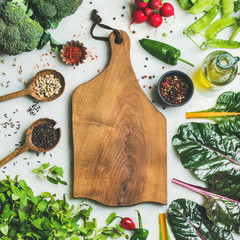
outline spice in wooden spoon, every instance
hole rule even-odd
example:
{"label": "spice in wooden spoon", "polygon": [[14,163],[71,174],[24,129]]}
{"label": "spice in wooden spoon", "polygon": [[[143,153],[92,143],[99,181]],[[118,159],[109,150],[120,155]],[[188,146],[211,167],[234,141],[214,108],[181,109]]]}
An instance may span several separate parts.
{"label": "spice in wooden spoon", "polygon": [[56,123],[53,119],[44,118],[36,121],[30,126],[27,132],[26,137],[25,143],[20,147],[6,157],[0,161],[0,167],[4,166],[7,163],[22,153],[28,150],[31,150],[39,152],[44,152],[52,150],[58,143],[60,139],[61,135],[61,134],[60,128],[55,129],[54,127]]}
{"label": "spice in wooden spoon", "polygon": [[13,93],[2,96],[0,96],[0,102],[6,101],[12,99],[26,95],[30,95],[39,101],[50,101],[54,100],[59,97],[60,97],[64,90],[65,86],[65,80],[62,74],[52,69],[47,69],[39,71],[34,77],[33,77],[28,86],[26,89]]}

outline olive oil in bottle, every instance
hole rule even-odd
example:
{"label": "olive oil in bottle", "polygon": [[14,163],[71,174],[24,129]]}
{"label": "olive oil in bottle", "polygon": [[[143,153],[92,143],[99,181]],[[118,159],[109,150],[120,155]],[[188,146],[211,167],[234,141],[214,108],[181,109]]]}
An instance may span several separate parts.
{"label": "olive oil in bottle", "polygon": [[213,52],[207,56],[203,63],[202,68],[200,72],[200,79],[203,85],[208,88],[213,90],[217,90],[228,84],[234,80],[238,71],[238,65],[237,63],[240,59],[239,57],[233,57],[230,53],[223,51],[215,51]]}

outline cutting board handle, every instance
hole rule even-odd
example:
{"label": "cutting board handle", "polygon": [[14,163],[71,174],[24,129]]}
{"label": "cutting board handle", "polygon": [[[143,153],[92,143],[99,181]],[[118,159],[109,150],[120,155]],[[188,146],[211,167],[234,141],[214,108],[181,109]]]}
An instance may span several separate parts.
{"label": "cutting board handle", "polygon": [[108,68],[112,65],[119,64],[117,63],[122,61],[125,62],[131,66],[130,57],[130,39],[126,32],[119,30],[120,33],[123,39],[122,43],[120,44],[115,43],[116,36],[115,36],[114,32],[111,33],[109,37],[109,40],[111,48],[111,59],[109,63]]}

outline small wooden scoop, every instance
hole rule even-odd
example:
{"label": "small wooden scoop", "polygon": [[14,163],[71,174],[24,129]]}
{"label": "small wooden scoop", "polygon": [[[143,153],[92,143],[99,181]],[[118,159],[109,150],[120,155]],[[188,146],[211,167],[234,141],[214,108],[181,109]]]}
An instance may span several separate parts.
{"label": "small wooden scoop", "polygon": [[[0,102],[6,101],[12,99],[27,95],[30,95],[39,101],[50,101],[54,100],[59,97],[63,93],[65,86],[65,80],[62,74],[52,69],[46,69],[40,71],[33,77],[28,86],[26,89],[9,94],[2,96],[0,96]],[[36,81],[41,77],[43,78],[45,76],[50,74],[54,75],[54,77],[58,78],[60,81],[61,87],[58,94],[55,94],[50,97],[41,97],[37,94],[35,89],[34,89],[36,85]]]}
{"label": "small wooden scoop", "polygon": [[42,118],[44,119],[40,119],[31,124],[26,134],[26,139],[24,144],[6,157],[0,161],[0,167],[4,166],[6,164],[13,159],[22,153],[28,150],[33,150],[39,152],[45,152],[53,149],[58,143],[60,139],[61,135],[61,133],[60,128],[56,129],[56,131],[58,138],[54,145],[48,148],[41,148],[34,145],[32,141],[32,137],[34,128],[40,124],[49,123],[52,127],[56,125],[56,123],[54,120],[46,118]]}

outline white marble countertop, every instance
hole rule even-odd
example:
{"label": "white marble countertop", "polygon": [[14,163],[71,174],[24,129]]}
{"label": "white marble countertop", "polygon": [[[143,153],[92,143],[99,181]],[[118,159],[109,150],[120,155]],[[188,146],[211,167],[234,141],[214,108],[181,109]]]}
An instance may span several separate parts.
{"label": "white marble countertop", "polygon": [[[6,175],[14,176],[18,175],[27,182],[36,194],[45,191],[55,192],[60,199],[64,193],[70,203],[76,206],[83,200],[72,198],[73,166],[73,154],[71,124],[71,99],[74,89],[81,84],[90,80],[105,68],[109,60],[109,43],[93,40],[89,33],[91,24],[90,15],[92,9],[98,9],[104,23],[127,32],[131,39],[131,62],[141,88],[154,105],[167,119],[168,155],[167,159],[168,165],[168,205],[164,206],[156,203],[145,203],[129,207],[107,207],[93,201],[85,200],[93,206],[92,217],[96,217],[100,225],[103,224],[109,213],[116,211],[118,215],[131,217],[137,223],[136,207],[142,214],[144,227],[150,231],[148,239],[155,240],[159,239],[158,214],[162,212],[166,212],[169,205],[174,199],[185,198],[203,204],[203,198],[197,194],[171,183],[172,177],[197,185],[203,184],[193,176],[189,170],[184,169],[171,144],[171,140],[180,125],[186,121],[185,112],[206,109],[215,105],[217,97],[223,92],[228,90],[239,91],[239,85],[240,75],[233,82],[223,89],[216,91],[211,91],[198,87],[196,74],[204,59],[213,49],[202,51],[197,48],[187,37],[182,34],[184,28],[194,22],[194,16],[183,11],[176,0],[174,3],[176,18],[174,23],[170,24],[170,19],[160,27],[154,37],[155,30],[145,23],[131,26],[137,33],[131,34],[128,29],[129,21],[127,7],[129,0],[100,0],[85,0],[77,12],[62,21],[57,29],[51,31],[53,37],[61,43],[74,39],[84,43],[89,52],[85,63],[75,68],[68,66],[61,62],[59,56],[55,53],[50,54],[50,48],[48,44],[40,51],[35,50],[29,53],[24,53],[18,56],[18,62],[12,67],[15,57],[1,54],[0,60],[7,60],[6,64],[0,64],[0,95],[24,89],[26,85],[18,80],[22,78],[27,82],[41,69],[53,68],[59,71],[66,77],[66,88],[64,94],[58,99],[52,102],[39,103],[30,97],[24,97],[0,103],[0,159],[12,152],[20,142],[24,141],[26,131],[33,121],[45,117],[55,119],[62,131],[62,137],[57,147],[46,154],[40,153],[38,157],[35,152],[26,152],[21,155],[0,169],[0,178],[4,179]],[[156,87],[159,77],[167,71],[175,69],[184,71],[194,79],[195,85],[195,91],[190,103],[178,108],[163,107],[158,99]],[[183,58],[196,64],[194,68],[181,62],[176,66],[170,66],[150,56],[139,45],[138,40],[147,36],[170,44],[181,50]],[[50,184],[45,179],[41,179],[31,170],[47,162],[63,167],[64,171],[64,181],[69,182],[67,186]],[[98,29],[96,33],[107,37],[110,32]],[[1,124],[7,121],[12,122],[13,128],[9,125],[5,128]],[[238,55],[240,50],[227,50],[234,55]],[[19,74],[20,65],[23,65],[23,74]],[[163,37],[162,33],[167,33],[168,37]],[[236,239],[240,239],[240,235],[234,235]],[[32,115],[27,109],[32,109]],[[240,41],[240,35],[236,38]],[[227,30],[222,34],[227,34]],[[1,74],[6,71],[6,75]]]}

